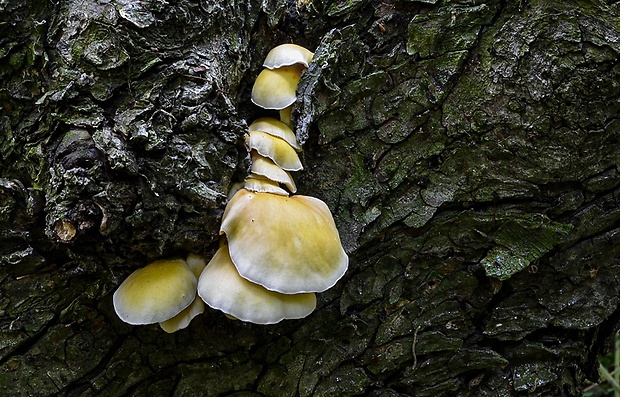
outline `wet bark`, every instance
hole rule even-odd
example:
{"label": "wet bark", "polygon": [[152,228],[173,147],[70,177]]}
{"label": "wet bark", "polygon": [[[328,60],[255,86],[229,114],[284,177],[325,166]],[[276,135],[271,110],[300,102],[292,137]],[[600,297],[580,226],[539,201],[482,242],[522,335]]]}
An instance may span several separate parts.
{"label": "wet bark", "polygon": [[[0,394],[16,396],[81,395],[396,396],[579,396],[583,379],[596,379],[597,358],[620,323],[620,213],[619,209],[620,5],[611,1],[281,1],[102,1],[0,2]],[[319,295],[318,309],[308,318],[265,327],[233,321],[209,309],[186,329],[170,336],[155,326],[132,327],[121,322],[112,310],[111,293],[129,273],[153,260],[196,252],[212,255],[217,245],[219,223],[230,185],[244,178],[249,161],[242,140],[248,122],[266,113],[251,104],[248,93],[269,48],[291,41],[316,50],[315,61],[301,79],[295,117],[305,170],[295,175],[300,193],[322,198],[331,208],[350,259],[350,270],[334,288]]]}

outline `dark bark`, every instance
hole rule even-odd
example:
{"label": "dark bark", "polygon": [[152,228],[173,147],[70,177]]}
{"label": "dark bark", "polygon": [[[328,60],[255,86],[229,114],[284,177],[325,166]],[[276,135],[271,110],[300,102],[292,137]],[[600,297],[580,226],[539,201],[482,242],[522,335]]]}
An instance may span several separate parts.
{"label": "dark bark", "polygon": [[[104,0],[97,2],[1,2],[0,13],[0,394],[13,396],[82,395],[449,396],[579,396],[583,379],[596,379],[597,359],[620,324],[620,211],[618,207],[620,141],[620,5],[611,1],[337,1],[191,2]],[[201,252],[211,256],[217,246],[219,224],[229,185],[244,178],[248,161],[243,142],[246,123],[266,113],[250,104],[249,91],[269,48],[291,41],[316,50],[315,60],[300,82],[296,116],[298,137],[304,142],[304,171],[295,175],[301,193],[325,199],[333,213],[350,260],[349,271],[336,287],[320,295],[317,311],[306,319],[265,326],[234,322],[209,308],[186,329],[169,336],[156,326],[132,327],[121,322],[112,310],[111,293],[129,273],[153,260]]]}

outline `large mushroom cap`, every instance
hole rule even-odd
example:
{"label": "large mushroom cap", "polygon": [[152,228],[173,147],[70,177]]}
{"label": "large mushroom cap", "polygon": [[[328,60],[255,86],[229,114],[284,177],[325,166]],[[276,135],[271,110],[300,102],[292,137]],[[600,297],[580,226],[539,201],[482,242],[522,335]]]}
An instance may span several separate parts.
{"label": "large mushroom cap", "polygon": [[297,151],[301,151],[301,146],[298,142],[294,133],[288,125],[283,122],[271,117],[262,117],[252,122],[248,128],[249,132],[256,131],[260,131],[274,136],[284,140]]}
{"label": "large mushroom cap", "polygon": [[283,109],[293,104],[296,100],[296,90],[301,74],[302,69],[297,66],[287,66],[276,69],[265,69],[258,75],[252,88],[251,99],[254,104],[263,108],[278,110]]}
{"label": "large mushroom cap", "polygon": [[301,46],[294,44],[282,44],[270,50],[264,62],[263,66],[270,69],[279,68],[283,66],[288,66],[296,64],[301,64],[308,67],[314,55],[311,51]]}
{"label": "large mushroom cap", "polygon": [[122,283],[113,296],[113,302],[116,313],[124,322],[134,325],[149,324],[162,322],[175,316],[192,303],[196,294],[197,278],[184,260],[158,260],[134,272]]}
{"label": "large mushroom cap", "polygon": [[287,171],[298,171],[304,168],[303,167],[296,151],[284,140],[264,132],[258,131],[251,131],[246,137],[246,144],[250,151],[255,150],[259,154],[270,159],[281,168]]}
{"label": "large mushroom cap", "polygon": [[256,193],[241,188],[233,197],[227,206],[222,219],[221,232],[226,234],[231,258],[241,276],[270,290],[288,294],[306,292],[321,292],[333,286],[344,274],[348,266],[348,258],[342,247],[334,221],[327,205],[319,199],[301,195],[289,197],[263,193]]}
{"label": "large mushroom cap", "polygon": [[312,293],[287,295],[270,291],[239,276],[235,267],[230,258],[227,245],[223,245],[216,253],[203,272],[199,279],[198,286],[198,294],[208,305],[240,320],[260,324],[273,324],[285,319],[298,319],[308,315],[316,308],[316,296]]}

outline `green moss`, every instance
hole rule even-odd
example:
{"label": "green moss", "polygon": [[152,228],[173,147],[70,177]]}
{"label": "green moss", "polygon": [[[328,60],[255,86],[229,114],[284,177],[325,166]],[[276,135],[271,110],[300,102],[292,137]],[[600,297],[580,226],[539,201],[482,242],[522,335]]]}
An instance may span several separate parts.
{"label": "green moss", "polygon": [[417,54],[424,58],[433,57],[443,53],[467,49],[473,45],[482,27],[490,22],[495,11],[486,4],[468,7],[459,5],[442,7],[432,12],[416,14],[410,22],[408,30],[407,52],[412,55]]}
{"label": "green moss", "polygon": [[558,224],[541,215],[534,215],[514,218],[507,222],[503,223],[493,235],[494,242],[498,245],[492,249],[481,262],[487,275],[502,280],[506,280],[516,273],[524,269],[532,263],[550,251],[563,240],[573,227],[566,224]]}
{"label": "green moss", "polygon": [[354,12],[357,8],[365,4],[365,0],[335,0],[328,6],[326,11],[327,15],[331,17],[340,16],[350,13]]}

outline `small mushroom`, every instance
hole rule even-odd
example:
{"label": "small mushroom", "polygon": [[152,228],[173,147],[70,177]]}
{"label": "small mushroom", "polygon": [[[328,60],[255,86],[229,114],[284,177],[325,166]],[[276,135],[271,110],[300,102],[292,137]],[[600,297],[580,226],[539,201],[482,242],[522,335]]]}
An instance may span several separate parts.
{"label": "small mushroom", "polygon": [[308,67],[314,55],[311,51],[301,46],[294,44],[282,44],[270,50],[263,64],[264,67],[271,69],[279,68],[284,66],[288,66],[296,64],[301,64]]}
{"label": "small mushroom", "polygon": [[204,312],[205,307],[203,302],[200,297],[196,296],[190,305],[179,313],[170,319],[163,321],[159,323],[160,327],[167,333],[172,333],[185,328],[189,325],[192,319],[198,315]]}
{"label": "small mushroom", "polygon": [[250,151],[255,150],[259,154],[272,160],[273,162],[286,171],[298,171],[304,169],[297,153],[293,147],[292,147],[284,140],[264,132],[258,131],[251,131],[246,137],[246,145]]}
{"label": "small mushroom", "polygon": [[253,174],[262,176],[272,181],[280,183],[285,185],[291,193],[296,193],[296,186],[294,181],[290,174],[277,165],[271,160],[258,154],[258,153],[252,150],[251,155],[252,164],[251,167],[251,171]]}
{"label": "small mushroom", "polygon": [[244,321],[260,324],[273,324],[285,319],[296,319],[308,316],[316,308],[316,298],[314,293],[305,293],[288,295],[270,291],[239,276],[235,267],[230,258],[227,245],[222,245],[218,250],[201,275],[198,282],[198,294],[209,307],[223,311],[227,316]]}
{"label": "small mushroom", "polygon": [[149,324],[163,322],[172,318],[177,315],[191,304],[196,294],[197,278],[184,260],[177,259],[175,260],[159,260],[133,272],[119,287],[113,295],[113,302],[116,313],[124,322],[134,325]]}
{"label": "small mushroom", "polygon": [[244,188],[251,191],[255,192],[264,193],[269,193],[284,196],[289,196],[289,193],[284,189],[280,187],[278,183],[265,177],[259,175],[251,174],[246,178]]}
{"label": "small mushroom", "polygon": [[248,128],[249,132],[258,131],[283,139],[292,147],[297,151],[301,151],[301,146],[298,142],[294,133],[288,125],[283,122],[271,117],[263,117],[252,122]]}
{"label": "small mushroom", "polygon": [[254,104],[263,108],[278,110],[283,109],[293,104],[296,100],[296,89],[303,69],[299,66],[296,65],[292,66],[287,66],[276,69],[265,69],[258,75],[252,88],[251,99]]}
{"label": "small mushroom", "polygon": [[227,236],[231,258],[241,276],[270,290],[288,294],[308,292],[321,292],[331,287],[343,276],[348,266],[348,258],[341,245],[340,238],[330,211],[326,204],[320,200],[312,197],[297,195],[289,197],[240,189],[229,202],[224,212],[220,232]]}

